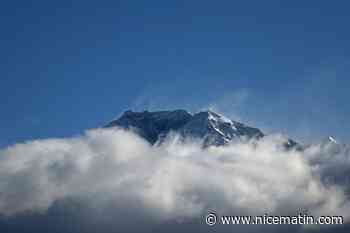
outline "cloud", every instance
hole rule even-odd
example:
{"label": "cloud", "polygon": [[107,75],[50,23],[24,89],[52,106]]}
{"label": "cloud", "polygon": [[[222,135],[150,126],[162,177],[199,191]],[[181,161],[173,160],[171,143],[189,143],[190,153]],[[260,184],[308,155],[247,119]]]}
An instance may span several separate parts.
{"label": "cloud", "polygon": [[91,214],[97,218],[99,211],[115,212],[120,218],[114,220],[120,225],[127,220],[127,216],[142,220],[145,224],[149,222],[164,224],[174,221],[189,221],[202,218],[208,211],[214,211],[219,214],[238,215],[261,215],[265,213],[272,215],[296,215],[302,209],[313,215],[342,215],[345,219],[349,219],[350,207],[347,192],[348,183],[338,178],[350,170],[349,150],[336,150],[318,145],[308,148],[305,152],[285,151],[280,145],[285,139],[280,135],[269,136],[257,142],[234,142],[227,146],[204,149],[194,140],[183,142],[174,135],[170,137],[160,146],[152,146],[142,139],[130,132],[118,129],[99,129],[87,131],[84,135],[72,138],[39,140],[13,145],[0,151],[0,215],[12,218],[30,213],[44,214],[59,203],[68,200],[81,201],[89,206]]}
{"label": "cloud", "polygon": [[[228,116],[237,121],[242,119],[242,114],[245,114],[244,107],[247,106],[247,103],[250,98],[252,94],[248,89],[237,89],[237,90],[224,93],[213,101],[212,101],[206,106],[202,109],[209,109],[215,112],[219,112],[223,113]],[[243,117],[246,118],[246,116]]]}

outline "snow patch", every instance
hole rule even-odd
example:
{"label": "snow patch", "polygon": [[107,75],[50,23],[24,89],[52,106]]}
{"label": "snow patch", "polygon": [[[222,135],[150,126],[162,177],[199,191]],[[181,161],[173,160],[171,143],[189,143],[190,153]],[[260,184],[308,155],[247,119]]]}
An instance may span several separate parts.
{"label": "snow patch", "polygon": [[332,142],[338,144],[338,142],[331,136],[328,137],[328,138],[330,142]]}

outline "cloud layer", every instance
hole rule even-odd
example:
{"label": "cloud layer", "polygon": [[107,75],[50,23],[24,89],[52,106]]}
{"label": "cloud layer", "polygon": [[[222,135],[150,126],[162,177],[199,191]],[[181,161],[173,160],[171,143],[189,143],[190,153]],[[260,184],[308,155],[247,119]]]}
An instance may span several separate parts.
{"label": "cloud layer", "polygon": [[[219,214],[240,215],[262,215],[266,213],[273,215],[297,215],[302,209],[313,215],[343,215],[345,219],[349,219],[350,205],[348,197],[348,183],[346,174],[350,171],[349,150],[329,145],[317,145],[310,147],[303,152],[293,151],[286,151],[280,146],[285,139],[277,135],[267,137],[257,142],[234,142],[228,146],[203,149],[197,141],[182,142],[175,134],[160,146],[151,146],[142,139],[132,133],[118,129],[98,129],[87,131],[84,135],[72,138],[39,140],[11,146],[0,151],[0,215],[13,217],[18,215],[30,213],[44,213],[59,201],[68,200],[78,200],[93,206],[96,213],[104,208],[127,211],[127,216],[137,216],[141,219],[161,223],[199,219],[209,211],[214,211]],[[126,219],[118,219],[122,222]]]}

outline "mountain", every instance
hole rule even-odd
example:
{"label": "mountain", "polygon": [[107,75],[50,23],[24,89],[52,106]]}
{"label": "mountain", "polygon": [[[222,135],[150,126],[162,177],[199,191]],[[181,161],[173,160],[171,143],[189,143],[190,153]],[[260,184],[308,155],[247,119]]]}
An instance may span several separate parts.
{"label": "mountain", "polygon": [[238,122],[233,121],[225,117],[211,111],[204,112],[195,113],[190,120],[179,130],[180,134],[184,137],[190,137],[204,139],[204,146],[215,145],[223,145],[235,138],[243,138],[243,137],[248,139],[257,138],[257,139],[263,137],[264,135],[259,129],[250,127]]}
{"label": "mountain", "polygon": [[[118,119],[112,121],[105,126],[106,128],[113,127],[118,127],[132,130],[152,144],[159,142],[171,132],[177,133],[184,138],[197,138],[203,140],[203,145],[206,147],[211,145],[216,146],[224,145],[235,139],[259,139],[265,136],[259,129],[245,125],[245,124],[231,120],[217,113],[210,111],[205,111],[194,114],[191,114],[185,110],[163,111],[159,111],[151,112],[147,111],[139,112],[135,112],[128,110],[121,115]],[[294,141],[290,139],[285,144],[286,148],[298,147],[300,145]]]}
{"label": "mountain", "polygon": [[330,136],[322,140],[319,144],[319,145],[323,150],[327,150],[329,153],[330,154],[337,154],[346,151],[348,148],[348,146],[344,144],[339,143],[334,137]]}
{"label": "mountain", "polygon": [[165,135],[171,131],[178,131],[191,120],[193,116],[184,110],[167,111],[147,112],[149,111],[139,112],[135,112],[128,110],[121,115],[121,117],[111,122],[105,126],[106,128],[111,127],[117,126],[121,128],[134,130],[139,135],[144,138],[152,144],[156,143],[162,135]]}

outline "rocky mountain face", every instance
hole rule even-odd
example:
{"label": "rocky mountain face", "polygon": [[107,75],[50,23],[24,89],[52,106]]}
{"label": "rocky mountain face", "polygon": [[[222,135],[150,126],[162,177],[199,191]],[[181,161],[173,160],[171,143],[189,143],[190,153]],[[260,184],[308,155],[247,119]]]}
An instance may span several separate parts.
{"label": "rocky mountain face", "polygon": [[[216,146],[224,145],[235,139],[259,139],[265,136],[259,129],[245,125],[245,124],[231,120],[221,115],[211,111],[205,111],[194,114],[191,114],[185,110],[163,111],[159,111],[151,112],[147,111],[141,112],[134,112],[129,110],[125,112],[117,119],[112,121],[104,127],[119,127],[132,130],[152,144],[157,143],[169,133],[174,132],[185,138],[197,138],[203,140],[203,145],[206,147],[211,145]],[[292,140],[290,140],[284,146],[288,148],[299,145]]]}

